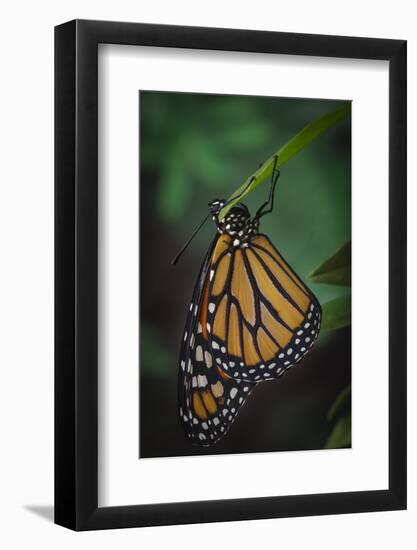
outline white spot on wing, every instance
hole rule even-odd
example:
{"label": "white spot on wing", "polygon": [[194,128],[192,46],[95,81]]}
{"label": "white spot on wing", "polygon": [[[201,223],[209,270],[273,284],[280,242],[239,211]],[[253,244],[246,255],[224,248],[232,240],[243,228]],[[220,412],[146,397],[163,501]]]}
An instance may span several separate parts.
{"label": "white spot on wing", "polygon": [[203,361],[203,351],[201,346],[199,344],[196,349],[195,357],[197,361]]}
{"label": "white spot on wing", "polygon": [[215,383],[217,384],[211,384],[211,389],[213,394],[217,399],[217,397],[221,397],[223,395],[224,391],[222,383],[219,381]]}

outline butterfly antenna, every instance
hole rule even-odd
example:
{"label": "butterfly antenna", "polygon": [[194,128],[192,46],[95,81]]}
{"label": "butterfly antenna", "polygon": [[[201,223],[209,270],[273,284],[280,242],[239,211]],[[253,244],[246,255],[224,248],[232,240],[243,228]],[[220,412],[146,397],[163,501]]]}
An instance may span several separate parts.
{"label": "butterfly antenna", "polygon": [[178,261],[193,239],[205,223],[209,217],[210,215],[209,213],[195,230],[185,244],[181,249],[171,261],[171,265],[175,265]]}

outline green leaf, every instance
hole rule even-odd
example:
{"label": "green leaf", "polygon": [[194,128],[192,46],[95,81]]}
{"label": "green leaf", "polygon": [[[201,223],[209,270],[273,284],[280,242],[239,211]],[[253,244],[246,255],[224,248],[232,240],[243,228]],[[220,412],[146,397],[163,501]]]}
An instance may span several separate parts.
{"label": "green leaf", "polygon": [[337,419],[331,432],[325,444],[325,448],[336,448],[351,447],[351,385],[349,384],[337,397],[333,403],[328,413],[327,417],[329,421],[334,421]]}
{"label": "green leaf", "polygon": [[[337,397],[330,409],[327,417],[329,421],[333,420],[343,411],[347,404],[348,404],[350,408],[351,389],[350,383]],[[349,403],[346,402],[349,400]]]}
{"label": "green leaf", "polygon": [[351,296],[344,296],[331,300],[323,305],[322,306],[322,330],[333,330],[345,327],[351,324]]}
{"label": "green leaf", "polygon": [[325,449],[340,448],[345,448],[351,446],[351,416],[350,414],[339,419],[336,423],[324,446]]}
{"label": "green leaf", "polygon": [[346,286],[351,286],[351,241],[348,241],[336,252],[322,263],[308,275],[309,280],[316,283],[322,283]]}
{"label": "green leaf", "polygon": [[[278,159],[276,168],[279,169],[294,156],[328,129],[344,120],[350,115],[351,109],[350,102],[336,110],[326,114],[310,123],[305,127],[288,142],[276,152],[256,171],[229,197],[230,202],[221,210],[220,217],[224,217],[233,205],[242,199],[272,175],[275,158],[278,154]],[[255,178],[251,185],[248,184],[252,178]]]}

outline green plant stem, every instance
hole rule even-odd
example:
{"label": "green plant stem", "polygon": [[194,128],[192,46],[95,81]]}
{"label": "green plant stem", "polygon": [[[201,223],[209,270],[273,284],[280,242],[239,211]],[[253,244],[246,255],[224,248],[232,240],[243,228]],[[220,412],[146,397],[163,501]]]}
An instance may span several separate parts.
{"label": "green plant stem", "polygon": [[[308,145],[328,129],[344,120],[350,115],[351,107],[350,103],[317,119],[310,123],[305,127],[288,142],[270,157],[259,169],[249,176],[245,182],[229,197],[229,203],[221,210],[220,217],[222,219],[233,206],[271,176],[274,164],[275,157],[278,156],[277,169],[281,168],[284,164]],[[254,178],[251,185],[248,184],[252,178]]]}

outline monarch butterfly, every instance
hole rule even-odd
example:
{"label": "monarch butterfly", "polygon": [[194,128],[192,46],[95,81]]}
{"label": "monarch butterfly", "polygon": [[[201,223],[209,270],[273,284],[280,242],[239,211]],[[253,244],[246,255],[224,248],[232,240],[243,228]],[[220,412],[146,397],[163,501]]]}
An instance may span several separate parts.
{"label": "monarch butterfly", "polygon": [[[180,419],[186,435],[192,443],[207,446],[214,444],[227,433],[239,410],[255,386],[260,382],[281,377],[288,369],[302,360],[316,340],[320,329],[321,308],[317,299],[291,268],[266,235],[259,233],[260,218],[273,211],[274,192],[279,173],[275,156],[268,198],[252,217],[244,203],[236,203],[223,218],[219,219],[220,212],[228,203],[224,200],[215,200],[209,204],[211,218],[216,225],[217,233],[204,259],[194,290],[181,345],[178,386]],[[196,232],[172,262],[176,262]],[[254,176],[247,185],[254,182]]]}

